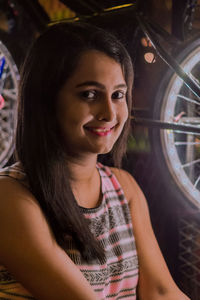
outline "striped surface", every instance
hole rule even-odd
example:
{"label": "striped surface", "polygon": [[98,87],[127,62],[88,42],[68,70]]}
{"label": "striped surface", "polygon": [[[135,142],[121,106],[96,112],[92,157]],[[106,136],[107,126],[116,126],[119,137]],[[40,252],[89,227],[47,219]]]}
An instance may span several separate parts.
{"label": "striped surface", "polygon": [[[97,167],[100,173],[103,198],[101,203],[98,207],[91,209],[80,207],[83,214],[88,219],[90,228],[94,235],[101,243],[105,250],[105,261],[94,260],[89,263],[85,262],[76,248],[71,237],[68,238],[66,249],[67,253],[81,271],[99,297],[99,299],[114,299],[112,300],[123,299],[132,300],[136,299],[136,290],[138,279],[138,262],[129,209],[127,201],[121,188],[119,183],[108,167],[98,164]],[[0,270],[0,299],[33,299],[21,285],[15,281],[3,266]],[[1,171],[0,175],[10,176],[22,181],[22,183],[27,185],[25,175],[20,169],[19,163]]]}
{"label": "striped surface", "polygon": [[17,282],[9,272],[2,266],[0,266],[0,299],[9,300],[30,299],[34,299],[31,295],[21,284]]}

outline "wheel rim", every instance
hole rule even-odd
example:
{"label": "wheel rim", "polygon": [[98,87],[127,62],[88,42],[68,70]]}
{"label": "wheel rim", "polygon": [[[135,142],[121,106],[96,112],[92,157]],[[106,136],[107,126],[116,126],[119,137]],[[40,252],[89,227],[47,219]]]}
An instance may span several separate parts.
{"label": "wheel rim", "polygon": [[[184,195],[197,206],[200,207],[200,135],[193,133],[173,131],[171,130],[163,130],[161,133],[161,141],[164,155],[170,172],[177,185]],[[161,120],[168,122],[175,122],[194,125],[200,127],[200,102],[190,90],[186,87],[181,79],[175,74],[174,74],[171,79],[166,90],[163,101],[163,105],[161,111]],[[194,50],[182,61],[181,65],[185,72],[192,75],[192,77],[199,82],[200,76],[200,46]]]}
{"label": "wheel rim", "polygon": [[6,164],[10,157],[13,151],[14,132],[16,116],[16,112],[17,94],[19,75],[17,67],[13,60],[11,55],[5,46],[0,40],[0,167]]}

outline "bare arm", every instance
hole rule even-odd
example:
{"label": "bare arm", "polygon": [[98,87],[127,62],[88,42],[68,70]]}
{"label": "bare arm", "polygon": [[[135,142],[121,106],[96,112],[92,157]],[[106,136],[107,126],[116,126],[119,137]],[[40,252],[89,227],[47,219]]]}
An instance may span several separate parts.
{"label": "bare arm", "polygon": [[123,170],[113,169],[114,172],[122,186],[125,192],[126,197],[129,202],[134,232],[138,254],[139,264],[139,281],[138,292],[140,300],[190,300],[187,296],[182,293],[176,285],[171,276],[168,269],[158,245],[156,238],[153,231],[150,219],[149,212],[146,200],[141,190],[131,175]]}
{"label": "bare arm", "polygon": [[1,243],[0,252],[0,264],[4,265],[27,290],[35,297],[39,300],[93,300],[97,299],[96,295],[87,281],[79,270],[64,251],[57,244],[42,212],[37,202],[28,190],[15,180],[8,178],[0,178],[0,239]]}

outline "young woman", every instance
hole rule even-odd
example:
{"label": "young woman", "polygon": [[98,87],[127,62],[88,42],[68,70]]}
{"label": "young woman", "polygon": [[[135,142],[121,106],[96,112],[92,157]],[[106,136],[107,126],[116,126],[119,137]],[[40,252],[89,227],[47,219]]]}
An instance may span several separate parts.
{"label": "young woman", "polygon": [[126,172],[118,168],[108,168],[97,162],[97,156],[111,151],[115,165],[119,167],[122,156],[125,151],[129,128],[131,105],[133,74],[130,58],[123,46],[111,35],[98,28],[79,23],[61,23],[51,27],[37,39],[26,59],[22,72],[19,93],[19,104],[16,143],[17,163],[2,170],[0,175],[0,263],[1,267],[0,288],[0,299],[77,300],[116,299],[136,299],[136,295],[142,300],[184,300],[188,299],[178,288],[172,280],[156,241],[151,225],[147,205],[143,194],[134,179]]}

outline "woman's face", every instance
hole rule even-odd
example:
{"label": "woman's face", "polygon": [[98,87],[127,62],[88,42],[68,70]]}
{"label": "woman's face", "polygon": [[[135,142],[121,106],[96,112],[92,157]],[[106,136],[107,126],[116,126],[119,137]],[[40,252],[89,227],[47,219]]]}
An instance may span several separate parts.
{"label": "woman's face", "polygon": [[118,138],[128,117],[128,112],[126,98],[127,86],[122,72],[121,65],[111,58],[103,53],[95,50],[88,50],[82,54],[79,61],[76,69],[72,75],[63,86],[58,94],[57,103],[57,116],[61,131],[66,143],[66,149],[68,149],[70,155],[97,154],[101,154],[109,152]]}

